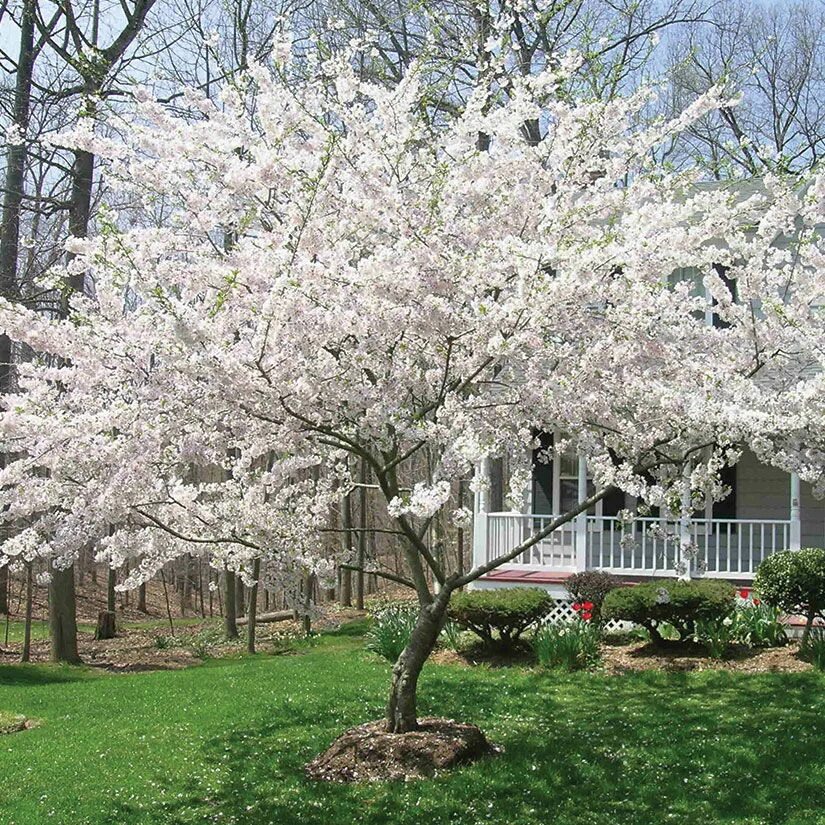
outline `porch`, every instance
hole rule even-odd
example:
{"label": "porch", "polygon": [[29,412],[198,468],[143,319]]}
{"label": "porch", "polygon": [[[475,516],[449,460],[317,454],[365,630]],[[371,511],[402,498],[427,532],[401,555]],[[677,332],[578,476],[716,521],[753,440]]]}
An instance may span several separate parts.
{"label": "porch", "polygon": [[[627,522],[615,517],[589,515],[566,524],[527,549],[506,566],[507,570],[544,571],[563,574],[588,569],[597,569],[623,576],[675,576],[685,574],[747,581],[751,579],[762,560],[774,552],[794,548],[792,520],[744,519],[692,519],[687,523],[659,518],[637,518]],[[477,543],[475,563],[484,563],[506,554],[548,525],[555,516],[497,512],[476,514]]]}
{"label": "porch", "polygon": [[[579,570],[602,570],[629,579],[676,576],[725,578],[747,585],[761,562],[775,552],[807,546],[825,546],[825,507],[796,476],[762,464],[747,451],[735,468],[730,468],[724,483],[731,489],[728,498],[688,517],[676,518],[659,513],[638,515],[637,500],[620,493],[554,531],[482,580],[481,584],[538,582],[538,578],[559,579]],[[475,497],[473,563],[486,563],[509,553],[546,527],[553,519],[593,493],[593,483],[583,458],[562,454],[543,464],[535,463],[532,488],[521,511],[503,511],[503,491],[508,473],[505,465],[487,461],[478,469],[489,481]]]}

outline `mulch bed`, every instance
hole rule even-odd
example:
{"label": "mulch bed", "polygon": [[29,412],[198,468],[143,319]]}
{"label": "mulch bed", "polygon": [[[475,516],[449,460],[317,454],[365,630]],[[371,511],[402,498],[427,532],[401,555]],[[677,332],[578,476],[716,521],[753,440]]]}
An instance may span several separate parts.
{"label": "mulch bed", "polygon": [[603,665],[606,671],[613,674],[655,670],[682,672],[710,670],[720,670],[753,673],[797,672],[812,670],[812,665],[800,658],[798,644],[791,643],[782,647],[760,648],[733,647],[724,659],[711,659],[702,647],[692,643],[675,643],[664,648],[656,648],[648,642],[636,642],[627,644],[602,646]]}
{"label": "mulch bed", "polygon": [[[722,670],[752,673],[803,672],[813,670],[812,664],[799,657],[799,644],[793,641],[783,647],[767,648],[750,648],[734,645],[723,659],[712,659],[703,647],[694,643],[672,642],[662,649],[644,641],[609,641],[601,645],[602,663],[598,671],[614,675],[631,672],[650,671],[684,672],[708,670]],[[438,648],[431,656],[432,662],[470,667],[481,664],[493,667],[534,666],[536,658],[520,647],[507,652],[486,652],[475,646],[456,651],[446,648]]]}
{"label": "mulch bed", "polygon": [[418,730],[406,733],[387,733],[383,720],[366,723],[349,730],[337,738],[327,750],[305,766],[306,775],[311,779],[344,783],[386,781],[405,781],[430,777],[439,772],[499,753],[500,749],[490,743],[479,727],[439,718],[420,719]]}

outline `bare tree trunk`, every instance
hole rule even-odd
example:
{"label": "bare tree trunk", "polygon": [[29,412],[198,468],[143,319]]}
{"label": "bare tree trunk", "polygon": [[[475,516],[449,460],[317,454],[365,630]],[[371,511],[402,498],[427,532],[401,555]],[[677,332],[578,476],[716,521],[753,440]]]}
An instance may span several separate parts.
{"label": "bare tree trunk", "polygon": [[53,662],[61,662],[76,664],[81,663],[77,643],[76,606],[73,566],[66,569],[52,568],[49,586],[49,621],[51,645],[50,657]]}
{"label": "bare tree trunk", "polygon": [[107,611],[113,613],[116,611],[116,594],[115,590],[116,580],[116,571],[113,567],[108,567],[107,576]]}
{"label": "bare tree trunk", "polygon": [[170,633],[174,636],[174,626],[171,609],[165,572],[161,567],[160,573],[164,593],[167,616],[170,628]]}
{"label": "bare tree trunk", "polygon": [[24,635],[23,644],[21,655],[21,662],[29,662],[31,655],[31,632],[33,601],[33,564],[31,561],[26,564],[26,590],[25,613]]}
{"label": "bare tree trunk", "polygon": [[249,590],[249,600],[247,630],[247,649],[250,654],[254,654],[255,652],[257,609],[258,587],[258,581],[260,574],[261,563],[259,557],[253,560],[253,569],[252,574],[255,581]]}
{"label": "bare tree trunk", "polygon": [[225,637],[229,640],[237,639],[239,635],[236,621],[237,617],[236,610],[236,577],[234,572],[227,569],[224,574],[225,586],[224,627]]}
{"label": "bare tree trunk", "polygon": [[304,577],[303,586],[303,613],[302,620],[304,633],[307,637],[312,633],[312,620],[311,615],[312,599],[312,595],[315,579],[314,574],[309,573]]}
{"label": "bare tree trunk", "polygon": [[146,598],[146,592],[147,586],[145,581],[139,585],[138,590],[137,610],[143,613],[147,613]]}
{"label": "bare tree trunk", "polygon": [[3,565],[0,569],[0,614],[7,615],[9,612],[9,602],[8,598],[9,584],[9,573],[7,565]]}
{"label": "bare tree trunk", "polygon": [[386,716],[387,730],[392,733],[403,733],[417,729],[417,687],[419,677],[425,663],[435,646],[446,618],[446,607],[449,597],[445,596],[446,590],[442,590],[434,602],[421,608],[409,641],[393,668],[391,686]]}
{"label": "bare tree trunk", "polygon": [[245,592],[246,588],[242,579],[239,575],[235,575],[236,593],[236,597],[235,601],[237,617],[242,617],[245,613],[245,598],[246,594]]}
{"label": "bare tree trunk", "polygon": [[356,607],[360,610],[364,610],[364,592],[365,584],[364,569],[366,557],[367,519],[367,484],[369,477],[368,466],[366,460],[362,458],[360,462],[359,482],[360,480],[359,495],[359,531],[357,539],[357,555],[356,562],[358,569],[356,573]]}
{"label": "bare tree trunk", "polygon": [[[342,541],[343,558],[347,561],[352,547],[352,517],[350,495],[343,496],[341,505]],[[339,568],[339,598],[341,606],[352,606],[352,570]]]}

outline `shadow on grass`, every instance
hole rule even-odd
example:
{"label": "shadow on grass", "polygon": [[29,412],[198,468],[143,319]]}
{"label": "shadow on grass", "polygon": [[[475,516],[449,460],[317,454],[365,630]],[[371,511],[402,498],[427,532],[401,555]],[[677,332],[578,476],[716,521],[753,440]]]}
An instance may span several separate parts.
{"label": "shadow on grass", "polygon": [[825,755],[821,746],[825,732],[825,681],[812,674],[770,675],[647,673],[615,677],[586,674],[559,676],[523,671],[429,667],[421,689],[421,714],[445,716],[482,725],[492,741],[505,747],[502,755],[427,781],[354,786],[313,783],[304,778],[302,766],[346,728],[380,715],[380,695],[367,704],[344,678],[334,695],[280,695],[260,721],[203,742],[205,762],[216,769],[204,779],[190,779],[184,787],[169,787],[165,803],[140,810],[124,804],[113,811],[111,821],[173,823],[212,821],[314,825],[361,823],[412,825],[423,822],[532,824],[540,820],[562,825],[629,823],[643,825],[664,820],[704,825],[723,822],[820,825],[825,807]]}
{"label": "shadow on grass", "polygon": [[83,666],[32,664],[18,664],[0,664],[0,686],[31,686],[58,683],[75,682],[89,677],[89,671]]}

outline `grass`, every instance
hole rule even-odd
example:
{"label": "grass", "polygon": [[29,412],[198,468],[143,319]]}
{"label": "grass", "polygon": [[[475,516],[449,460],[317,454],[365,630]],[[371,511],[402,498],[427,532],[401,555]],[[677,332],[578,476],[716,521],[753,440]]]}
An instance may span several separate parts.
{"label": "grass", "polygon": [[428,665],[422,680],[420,711],[480,723],[505,754],[428,782],[350,786],[312,784],[303,778],[302,766],[346,727],[381,716],[390,666],[362,649],[363,640],[345,632],[325,637],[298,655],[214,660],[189,670],[120,675],[52,666],[0,666],[0,708],[42,720],[39,728],[5,737],[0,745],[0,822],[4,825],[63,823],[282,825],[461,823],[592,825],[674,822],[791,825],[825,824],[825,677],[817,673],[748,675],[725,672],[601,674],[547,674],[520,668],[499,669]]}
{"label": "grass", "polygon": [[[22,643],[24,635],[24,621],[13,619],[7,622],[5,616],[0,615],[0,645],[5,644],[7,638],[6,633],[8,627],[8,643]],[[32,620],[32,640],[37,641],[49,638],[49,631],[48,622],[43,620]],[[78,631],[85,633],[94,633],[96,626],[89,624],[78,624]]]}

